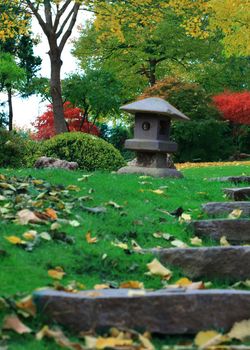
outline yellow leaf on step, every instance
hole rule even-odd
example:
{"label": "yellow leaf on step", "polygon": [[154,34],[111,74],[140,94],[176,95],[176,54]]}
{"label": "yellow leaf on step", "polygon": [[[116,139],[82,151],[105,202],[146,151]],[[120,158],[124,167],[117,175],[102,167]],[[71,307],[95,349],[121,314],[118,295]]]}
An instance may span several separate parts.
{"label": "yellow leaf on step", "polygon": [[16,303],[16,307],[24,311],[30,315],[33,316],[37,315],[36,314],[36,307],[34,303],[33,304],[33,299],[31,295],[28,296],[22,299],[17,302]]}
{"label": "yellow leaf on step", "polygon": [[135,289],[144,289],[144,284],[142,282],[136,281],[126,281],[128,282],[124,282],[120,284],[120,288]]}
{"label": "yellow leaf on step", "polygon": [[185,277],[183,278],[182,278],[175,282],[175,284],[181,287],[185,287],[193,283],[192,282],[192,281]]}
{"label": "yellow leaf on step", "polygon": [[238,219],[241,215],[243,211],[239,209],[234,209],[228,216],[229,219]]}
{"label": "yellow leaf on step", "polygon": [[96,342],[96,349],[102,349],[116,347],[129,346],[133,344],[133,340],[131,339],[121,339],[113,337],[106,338],[100,337],[99,337]]}
{"label": "yellow leaf on step", "polygon": [[223,246],[230,246],[230,243],[227,241],[226,236],[222,236],[220,239],[220,245]]}
{"label": "yellow leaf on step", "polygon": [[200,239],[200,238],[196,236],[190,239],[190,243],[195,246],[202,246],[202,239]]}
{"label": "yellow leaf on step", "polygon": [[147,264],[149,271],[147,274],[152,275],[158,275],[164,278],[165,279],[169,280],[172,276],[172,272],[161,264],[156,258],[152,261],[152,262]]}
{"label": "yellow leaf on step", "polygon": [[228,338],[217,332],[212,330],[207,330],[209,331],[202,331],[197,334],[194,340],[195,345],[199,347],[199,349],[205,349],[211,346],[221,344],[219,343],[225,342]]}
{"label": "yellow leaf on step", "polygon": [[179,221],[182,222],[190,222],[191,220],[191,215],[190,214],[182,213],[183,214],[179,217]]}
{"label": "yellow leaf on step", "polygon": [[244,340],[246,338],[250,337],[250,319],[248,320],[244,320],[240,322],[236,322],[233,326],[229,333],[227,334],[230,338],[234,339],[233,338],[240,340]]}
{"label": "yellow leaf on step", "polygon": [[96,284],[94,287],[95,290],[109,289],[111,287],[107,284]]}

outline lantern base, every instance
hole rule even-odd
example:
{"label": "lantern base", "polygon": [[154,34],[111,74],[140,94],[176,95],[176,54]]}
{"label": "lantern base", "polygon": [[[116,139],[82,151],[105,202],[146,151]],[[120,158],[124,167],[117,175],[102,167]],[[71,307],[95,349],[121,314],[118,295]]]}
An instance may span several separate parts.
{"label": "lantern base", "polygon": [[132,166],[127,166],[122,168],[118,170],[117,174],[141,174],[150,176],[155,177],[163,177],[178,178],[182,178],[184,177],[182,173],[175,169],[167,168],[160,168],[146,167],[134,166],[130,165]]}

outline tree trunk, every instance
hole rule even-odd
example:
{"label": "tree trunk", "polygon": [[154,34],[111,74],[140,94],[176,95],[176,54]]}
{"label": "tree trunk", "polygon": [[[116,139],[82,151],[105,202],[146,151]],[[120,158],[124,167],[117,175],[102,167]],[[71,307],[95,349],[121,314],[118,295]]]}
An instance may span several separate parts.
{"label": "tree trunk", "polygon": [[153,59],[149,61],[149,80],[150,86],[154,86],[156,82],[156,69],[157,61],[154,59]]}
{"label": "tree trunk", "polygon": [[11,87],[7,89],[8,97],[8,104],[9,114],[9,118],[8,125],[9,131],[12,131],[13,129],[13,113],[12,96],[12,92]]}
{"label": "tree trunk", "polygon": [[62,62],[59,51],[56,47],[54,51],[49,53],[50,57],[51,67],[51,75],[50,86],[52,99],[54,118],[54,125],[56,134],[65,133],[63,132],[68,132],[68,130],[64,117],[64,113],[62,95],[60,75],[61,71]]}

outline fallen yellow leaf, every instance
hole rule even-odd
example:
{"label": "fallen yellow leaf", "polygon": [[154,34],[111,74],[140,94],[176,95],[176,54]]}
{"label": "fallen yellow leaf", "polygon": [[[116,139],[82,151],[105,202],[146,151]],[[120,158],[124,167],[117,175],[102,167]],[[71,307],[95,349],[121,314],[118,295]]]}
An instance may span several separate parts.
{"label": "fallen yellow leaf", "polygon": [[227,241],[226,236],[222,236],[220,239],[220,245],[223,246],[230,246],[230,243]]}
{"label": "fallen yellow leaf", "polygon": [[185,277],[183,278],[182,278],[175,282],[175,284],[181,287],[185,287],[193,283],[192,282],[192,281]]}
{"label": "fallen yellow leaf", "polygon": [[229,333],[226,335],[232,339],[237,339],[242,341],[250,336],[250,319],[248,320],[244,320],[240,322],[236,322],[233,326]]}
{"label": "fallen yellow leaf", "polygon": [[61,280],[66,273],[65,273],[61,267],[55,267],[57,268],[48,270],[48,274],[51,278],[59,280]]}
{"label": "fallen yellow leaf", "polygon": [[187,244],[180,240],[176,239],[172,241],[171,240],[171,245],[178,248],[187,248],[188,246]]}
{"label": "fallen yellow leaf", "polygon": [[183,214],[179,217],[179,221],[182,222],[190,222],[191,220],[191,215],[190,214],[182,213]]}
{"label": "fallen yellow leaf", "polygon": [[229,219],[238,219],[241,215],[243,211],[239,209],[234,209],[228,216]]}
{"label": "fallen yellow leaf", "polygon": [[7,315],[4,319],[2,328],[8,330],[12,330],[19,334],[31,333],[32,331],[31,329],[22,323],[18,317],[14,314],[10,315]]}
{"label": "fallen yellow leaf", "polygon": [[56,211],[54,209],[50,208],[46,208],[45,211],[46,215],[48,215],[52,220],[56,220],[58,218],[57,215]]}
{"label": "fallen yellow leaf", "polygon": [[200,237],[194,236],[196,237],[190,238],[190,243],[195,246],[202,246],[202,239],[198,238]]}
{"label": "fallen yellow leaf", "polygon": [[225,337],[221,334],[217,332],[212,330],[207,330],[209,331],[202,331],[197,334],[194,340],[195,345],[199,347],[199,349],[205,349],[210,346],[217,345],[225,341]]}
{"label": "fallen yellow leaf", "polygon": [[147,274],[152,275],[158,275],[162,277],[167,280],[168,280],[172,277],[172,273],[169,269],[165,268],[155,257],[152,262],[147,264],[149,271]]}
{"label": "fallen yellow leaf", "polygon": [[91,233],[89,232],[87,232],[86,237],[85,235],[87,243],[92,244],[97,243],[95,242],[99,242],[98,241],[97,237],[91,237]]}
{"label": "fallen yellow leaf", "polygon": [[119,242],[115,243],[117,242],[111,242],[112,245],[116,247],[118,247],[124,250],[127,250],[128,249],[128,245],[125,243]]}
{"label": "fallen yellow leaf", "polygon": [[143,345],[143,349],[150,350],[155,350],[155,348],[151,341],[150,341],[146,335],[148,334],[141,335],[140,333],[139,335],[139,339],[142,345]]}
{"label": "fallen yellow leaf", "polygon": [[107,284],[96,284],[94,287],[95,290],[109,289],[111,287]]}
{"label": "fallen yellow leaf", "polygon": [[131,339],[121,339],[113,337],[106,338],[100,337],[99,337],[96,342],[96,349],[104,349],[108,347],[115,347],[124,346],[128,346],[133,344],[133,340]]}
{"label": "fallen yellow leaf", "polygon": [[160,195],[164,194],[164,191],[160,189],[155,189],[157,190],[149,190],[150,192]]}
{"label": "fallen yellow leaf", "polygon": [[37,231],[33,230],[31,230],[26,232],[22,235],[25,239],[29,240],[33,240],[35,239],[37,235]]}
{"label": "fallen yellow leaf", "polygon": [[26,312],[32,316],[35,316],[36,312],[36,307],[34,303],[33,304],[33,299],[31,295],[30,295],[26,297],[17,302],[16,303],[16,307]]}
{"label": "fallen yellow leaf", "polygon": [[144,284],[142,282],[136,281],[126,281],[128,282],[124,282],[120,284],[120,288],[135,289],[144,289]]}
{"label": "fallen yellow leaf", "polygon": [[16,245],[17,244],[23,244],[27,243],[20,238],[16,236],[8,236],[4,238],[9,241],[11,243]]}

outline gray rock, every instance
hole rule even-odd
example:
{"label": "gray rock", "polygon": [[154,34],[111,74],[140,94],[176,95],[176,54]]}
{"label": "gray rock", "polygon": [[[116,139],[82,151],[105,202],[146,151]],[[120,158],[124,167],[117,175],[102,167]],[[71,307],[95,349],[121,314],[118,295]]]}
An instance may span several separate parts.
{"label": "gray rock", "polygon": [[250,264],[250,247],[236,246],[232,246],[230,247],[213,247],[191,248],[152,249],[143,251],[146,252],[150,252],[158,256],[161,262],[168,267],[174,266],[180,268],[184,275],[192,279],[195,278],[209,278],[213,279],[215,278],[226,279],[232,281],[236,281],[249,278]]}
{"label": "gray rock", "polygon": [[45,157],[41,157],[36,161],[35,166],[35,168],[60,168],[70,170],[74,170],[78,169],[78,163],[76,162],[70,162],[63,160],[53,158]]}
{"label": "gray rock", "polygon": [[96,330],[106,329],[112,327],[122,327],[142,331],[146,330],[153,333],[170,334],[196,334],[198,331],[212,329],[222,329],[227,332],[232,326],[236,322],[250,318],[250,292],[246,291],[228,290],[193,290],[187,291],[183,289],[169,290],[161,290],[153,292],[149,292],[140,295],[138,291],[133,290],[131,295],[128,290],[124,289],[115,290],[110,288],[109,290],[93,291],[88,291],[77,293],[68,293],[48,290],[46,291],[38,291],[34,293],[34,300],[41,315],[46,317],[49,322],[55,322],[67,327],[77,333],[81,331]]}
{"label": "gray rock", "polygon": [[171,168],[154,168],[150,167],[132,166],[127,166],[118,170],[118,174],[140,174],[147,175],[155,177],[162,177],[179,178],[183,178],[183,174],[175,169]]}
{"label": "gray rock", "polygon": [[212,178],[208,179],[211,181],[228,182],[232,182],[236,184],[241,183],[250,183],[250,176],[228,176],[226,177],[222,177]]}
{"label": "gray rock", "polygon": [[250,202],[248,201],[237,201],[235,202],[212,202],[204,204],[202,206],[203,211],[208,214],[211,215],[228,214],[232,212],[233,210],[238,209],[242,210],[242,215],[250,216]]}
{"label": "gray rock", "polygon": [[225,236],[229,242],[237,244],[238,243],[246,243],[250,242],[250,219],[216,219],[214,220],[206,220],[192,221],[190,226],[194,231],[195,235],[201,237],[205,237],[210,238],[216,240],[220,240],[221,236]]}
{"label": "gray rock", "polygon": [[245,200],[250,199],[250,187],[244,187],[240,188],[226,188],[224,189],[224,193],[230,198],[236,201],[241,201]]}

